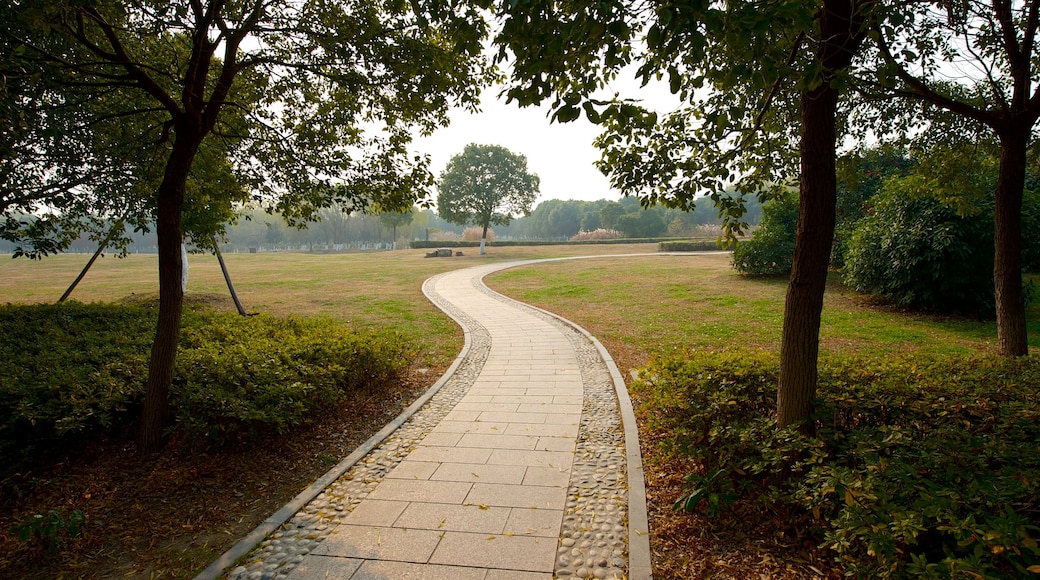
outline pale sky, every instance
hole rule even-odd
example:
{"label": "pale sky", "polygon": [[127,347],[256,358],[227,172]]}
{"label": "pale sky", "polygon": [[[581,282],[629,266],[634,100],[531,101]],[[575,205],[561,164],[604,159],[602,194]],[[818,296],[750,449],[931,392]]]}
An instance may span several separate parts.
{"label": "pale sky", "polygon": [[483,91],[481,113],[473,114],[460,108],[450,113],[451,124],[434,132],[430,137],[418,137],[411,146],[414,151],[429,154],[432,160],[431,170],[438,178],[451,157],[462,152],[467,144],[497,145],[526,156],[529,171],[538,175],[540,179],[539,202],[549,199],[578,199],[583,200],[618,199],[621,194],[611,189],[608,179],[592,164],[599,158],[599,153],[592,143],[600,129],[583,118],[569,123],[551,123],[547,117],[548,107],[531,107],[521,108],[514,103],[508,105],[496,99],[500,88],[494,87]]}
{"label": "pale sky", "polygon": [[[579,200],[620,199],[621,193],[612,189],[608,179],[593,164],[601,156],[592,141],[599,135],[600,128],[583,117],[569,123],[550,123],[548,106],[520,108],[515,102],[506,106],[504,98],[497,100],[502,87],[496,86],[484,90],[480,114],[472,114],[462,109],[450,112],[451,125],[438,130],[429,137],[419,137],[413,142],[412,151],[430,154],[432,160],[431,169],[438,178],[451,157],[462,152],[466,144],[499,145],[527,157],[529,171],[540,177],[540,193],[536,204],[549,199]],[[611,88],[625,98],[636,98],[655,104],[653,108],[661,112],[673,109],[677,101],[663,85],[653,83],[642,89],[633,78],[617,78]]]}

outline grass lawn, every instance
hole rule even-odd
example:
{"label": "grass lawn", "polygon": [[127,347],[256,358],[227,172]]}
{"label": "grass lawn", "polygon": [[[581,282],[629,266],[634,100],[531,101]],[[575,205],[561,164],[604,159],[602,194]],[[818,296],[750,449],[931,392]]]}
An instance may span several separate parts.
{"label": "grass lawn", "polygon": [[[486,256],[477,256],[477,248],[464,248],[462,257],[424,259],[424,250],[336,254],[270,253],[224,255],[232,281],[247,312],[264,312],[279,316],[328,316],[358,327],[391,325],[422,338],[426,363],[434,367],[446,367],[462,347],[462,334],[454,324],[422,296],[421,283],[428,277],[447,270],[493,262],[593,254],[655,252],[656,244],[619,245],[490,247]],[[88,255],[64,254],[35,261],[0,259],[0,300],[9,303],[56,302],[89,259]],[[69,298],[83,302],[116,302],[132,297],[154,297],[158,291],[156,255],[131,255],[121,259],[108,256],[99,259]],[[190,255],[188,293],[204,295],[218,302],[221,308],[234,309],[216,258],[210,254]]]}
{"label": "grass lawn", "polygon": [[[734,273],[727,254],[643,258],[608,258],[520,267],[492,275],[486,280],[493,289],[571,319],[599,338],[616,359],[627,380],[631,369],[642,367],[653,357],[686,351],[758,350],[779,351],[786,280],[743,278]],[[677,512],[671,506],[684,494],[686,474],[694,473],[698,466],[681,455],[667,453],[660,444],[670,435],[647,427],[657,410],[639,392],[633,394],[644,460],[655,576],[661,578],[833,578],[843,575],[833,568],[833,555],[822,550],[789,525],[785,513],[747,505],[713,518],[698,512]],[[910,314],[888,307],[845,289],[837,275],[832,275],[822,314],[821,356],[846,355],[868,360],[996,352],[996,322]],[[1028,311],[1029,345],[1040,346],[1040,309],[1034,304]]]}
{"label": "grass lawn", "polygon": [[[234,283],[246,310],[284,316],[328,316],[355,326],[393,326],[416,337],[423,349],[415,367],[427,367],[392,405],[332,419],[358,427],[358,416],[367,417],[366,427],[345,438],[339,423],[290,443],[273,443],[265,452],[284,461],[253,462],[249,480],[194,490],[188,513],[173,513],[168,520],[184,522],[163,532],[145,530],[149,507],[133,506],[140,519],[125,524],[109,521],[91,530],[108,536],[101,553],[76,553],[55,565],[37,570],[34,577],[77,576],[101,570],[123,577],[190,577],[345,453],[377,429],[444,370],[462,346],[462,334],[449,319],[425,300],[420,288],[424,279],[443,271],[486,263],[540,258],[656,252],[656,244],[489,248],[488,256],[478,256],[476,248],[464,249],[464,257],[425,259],[423,250],[326,255],[290,253],[224,255]],[[692,349],[779,349],[785,281],[741,279],[730,267],[728,254],[710,253],[701,255],[596,258],[517,267],[488,277],[491,288],[574,320],[598,337],[618,361],[623,373],[643,365],[652,355]],[[905,353],[960,353],[995,350],[995,322],[908,315],[848,292],[835,278],[829,289],[823,313],[822,352],[882,357]],[[88,259],[86,255],[59,255],[37,261],[0,259],[0,297],[5,303],[55,302]],[[155,255],[134,255],[124,259],[100,259],[72,295],[73,300],[116,302],[132,297],[147,299],[157,294]],[[81,506],[84,494],[96,497],[106,492],[102,483],[88,482],[104,469],[118,469],[98,455],[73,457],[37,482],[51,488],[46,500]],[[123,452],[118,461],[147,464],[145,477],[204,482],[231,464],[255,459],[256,453],[235,459],[213,454],[200,458],[170,457],[139,461],[132,452]],[[190,256],[188,291],[225,309],[234,310],[215,257],[208,255]],[[1030,346],[1040,346],[1040,309],[1030,308]],[[658,560],[684,557],[667,546],[654,546]],[[50,510],[54,505],[34,505],[30,494],[16,509]],[[702,537],[708,532],[681,528],[673,533]],[[100,454],[115,453],[119,445],[102,448]],[[9,524],[8,514],[0,513],[0,524]],[[651,466],[647,480],[655,481]]]}
{"label": "grass lawn", "polygon": [[[629,368],[643,366],[651,355],[691,349],[745,348],[779,350],[786,281],[778,279],[746,279],[731,269],[728,253],[700,255],[594,259],[519,267],[490,276],[486,282],[496,290],[567,317],[588,329]],[[882,307],[844,287],[835,273],[829,286],[822,315],[821,354],[841,353],[883,358],[898,353],[964,354],[973,351],[996,352],[996,322],[908,314],[892,308]],[[1030,346],[1040,346],[1040,311],[1035,304],[1030,310]]]}

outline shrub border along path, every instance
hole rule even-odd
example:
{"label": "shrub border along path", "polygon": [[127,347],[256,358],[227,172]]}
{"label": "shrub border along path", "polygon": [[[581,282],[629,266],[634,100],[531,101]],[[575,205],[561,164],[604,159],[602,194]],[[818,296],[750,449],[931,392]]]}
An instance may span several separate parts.
{"label": "shrub border along path", "polygon": [[[615,363],[602,345],[584,329],[565,319],[494,293],[483,284],[483,276],[505,269],[544,262],[587,258],[572,257],[512,262],[453,271],[430,278],[423,286],[425,295],[463,328],[465,339],[463,350],[440,380],[396,419],[264,522],[199,574],[198,579],[216,578],[260,544],[260,549],[253,555],[250,566],[236,568],[231,575],[245,577],[247,573],[259,571],[276,574],[285,564],[298,565],[332,530],[337,518],[351,512],[393,467],[403,459],[417,442],[450,411],[466,392],[486,360],[491,338],[485,328],[434,290],[436,282],[450,276],[469,277],[476,291],[492,296],[504,305],[553,322],[563,330],[577,336],[569,338],[581,357],[581,341],[589,346],[597,363],[606,369],[606,386],[613,389],[613,411],[606,414],[622,420],[618,429],[619,458],[624,456],[624,466],[616,459],[601,462],[600,472],[571,477],[566,514],[580,511],[575,498],[592,496],[589,487],[616,485],[628,512],[619,514],[619,521],[627,523],[628,578],[640,579],[652,577],[644,480],[635,419],[623,379]],[[586,560],[565,518],[564,529],[557,552],[555,571],[559,576],[568,571],[580,574],[595,566],[610,568],[614,563],[598,554]],[[609,439],[609,433],[588,433],[587,417],[591,409],[604,404],[590,396],[588,365],[584,365],[581,373],[585,391],[579,440]],[[394,442],[406,424],[418,423],[420,433],[411,433],[412,440]],[[668,255],[658,253],[615,256],[586,256],[592,258]],[[621,477],[603,477],[603,470],[621,472]],[[576,465],[584,452],[580,441],[575,456]],[[610,454],[593,451],[588,454],[593,458]],[[369,458],[377,450],[383,450],[383,457]],[[421,417],[430,408],[435,417]],[[570,526],[584,526],[589,523],[578,521]],[[594,520],[599,520],[601,514],[588,514]],[[591,427],[609,432],[609,427]],[[332,517],[322,515],[331,509]],[[299,529],[300,533],[291,534],[293,528]],[[442,396],[430,403],[439,392]]]}

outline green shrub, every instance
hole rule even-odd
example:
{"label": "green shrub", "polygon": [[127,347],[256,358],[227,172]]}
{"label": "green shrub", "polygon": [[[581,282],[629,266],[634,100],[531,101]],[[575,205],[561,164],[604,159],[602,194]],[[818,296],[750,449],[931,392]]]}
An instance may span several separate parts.
{"label": "green shrub", "polygon": [[[413,358],[409,342],[396,332],[352,332],[329,320],[283,320],[268,316],[243,317],[230,313],[186,311],[171,396],[178,426],[192,436],[218,443],[262,432],[283,432],[350,397],[390,385]],[[120,434],[134,427],[147,376],[147,361],[155,325],[155,310],[144,305],[85,305],[72,302],[59,305],[0,306],[0,386],[0,458],[9,468],[30,458],[40,446],[106,433]]]}
{"label": "green shrub", "polygon": [[720,245],[718,240],[691,240],[664,241],[659,243],[658,251],[663,252],[683,252],[706,251],[718,250]]}
{"label": "green shrub", "polygon": [[772,200],[763,206],[763,214],[760,226],[755,230],[749,240],[738,243],[733,253],[733,266],[739,273],[749,276],[776,276],[787,275],[791,272],[798,217],[798,199],[796,193],[784,197]]}
{"label": "green shrub", "polygon": [[979,213],[963,217],[934,199],[913,197],[895,191],[874,197],[873,213],[860,221],[848,245],[844,275],[846,282],[858,291],[882,296],[900,305],[929,312],[958,313],[979,316],[992,316],[994,312],[992,207],[984,205]]}
{"label": "green shrub", "polygon": [[411,345],[397,332],[347,332],[332,320],[279,319],[264,315],[247,318],[228,314],[206,313],[184,329],[172,393],[178,424],[190,433],[218,442],[271,430],[280,433],[300,424],[319,409],[341,403],[351,395],[385,387],[397,378],[412,359]]}
{"label": "green shrub", "polygon": [[940,577],[1021,578],[1040,565],[1036,538],[1040,530],[1040,406],[1034,388],[1040,381],[1040,360],[1033,357],[1013,359],[977,357],[915,361],[840,359],[821,359],[816,418],[817,436],[810,438],[789,430],[777,430],[773,419],[778,360],[767,354],[700,353],[653,363],[642,375],[650,378],[636,386],[646,402],[645,415],[655,431],[669,433],[670,449],[697,458],[702,468],[687,480],[691,487],[679,507],[705,505],[710,513],[737,499],[784,504],[799,511],[820,529],[820,544],[833,551],[837,563],[858,577]]}
{"label": "green shrub", "polygon": [[16,450],[29,451],[26,447],[30,442],[84,434],[117,427],[127,422],[140,399],[147,372],[147,358],[155,324],[154,311],[138,306],[88,305],[71,302],[59,305],[0,306],[0,386],[0,457]]}

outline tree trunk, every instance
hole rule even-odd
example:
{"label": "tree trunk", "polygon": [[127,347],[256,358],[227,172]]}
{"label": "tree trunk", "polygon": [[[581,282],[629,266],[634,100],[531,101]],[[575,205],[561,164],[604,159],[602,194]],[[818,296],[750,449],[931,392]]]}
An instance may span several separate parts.
{"label": "tree trunk", "polygon": [[999,353],[1006,356],[1023,356],[1028,354],[1027,329],[1022,281],[1021,244],[1021,212],[1026,168],[1029,131],[1016,128],[1001,136],[1000,164],[995,195],[994,276]]}
{"label": "tree trunk", "polygon": [[812,415],[817,379],[817,366],[820,322],[835,224],[836,183],[835,168],[835,114],[838,95],[836,90],[828,86],[803,94],[801,101],[802,130],[800,147],[801,165],[799,216],[792,270],[786,296],[781,348],[781,363],[778,393],[778,425],[782,427],[803,422],[806,430],[812,431],[812,423],[806,420]]}
{"label": "tree trunk", "polygon": [[487,234],[489,228],[488,224],[484,224],[483,228],[480,246],[479,253],[481,255],[485,255],[486,251],[485,249]]}
{"label": "tree trunk", "polygon": [[862,40],[862,13],[858,2],[847,0],[825,0],[819,14],[821,44],[817,48],[816,59],[823,72],[821,85],[801,94],[800,188],[799,217],[791,275],[786,296],[781,347],[781,361],[777,402],[777,426],[799,425],[802,432],[812,434],[816,428],[811,420],[818,377],[819,329],[835,225],[836,187],[836,114],[839,92],[830,81],[849,65]]}
{"label": "tree trunk", "polygon": [[169,400],[181,324],[183,304],[182,275],[183,267],[181,246],[183,241],[182,218],[186,178],[200,141],[177,138],[175,142],[158,191],[156,224],[159,276],[159,308],[157,325],[149,362],[149,369],[142,413],[139,450],[147,453],[162,449],[171,415]]}

